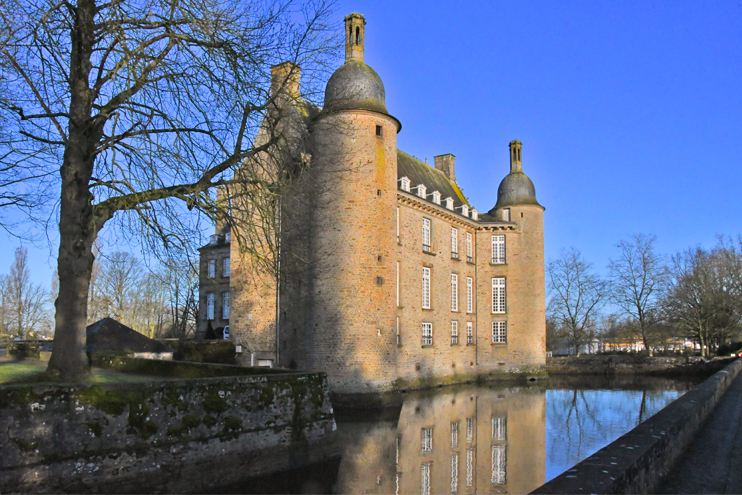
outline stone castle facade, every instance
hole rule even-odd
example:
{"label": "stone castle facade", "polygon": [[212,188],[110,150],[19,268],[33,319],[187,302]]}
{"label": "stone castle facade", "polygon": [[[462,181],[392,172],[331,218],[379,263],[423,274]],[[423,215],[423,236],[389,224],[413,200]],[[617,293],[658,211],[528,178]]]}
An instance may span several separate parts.
{"label": "stone castle facade", "polygon": [[[509,142],[511,171],[500,183],[494,208],[483,214],[470,205],[456,182],[454,155],[437,155],[433,167],[396,148],[401,123],[386,110],[384,86],[377,73],[364,63],[365,17],[355,13],[346,17],[346,61],[327,82],[323,108],[319,109],[300,99],[299,68],[287,62],[273,68],[273,91],[280,108],[279,126],[287,137],[280,155],[286,163],[305,163],[280,204],[280,233],[265,232],[280,239],[278,276],[260,269],[246,253],[255,253],[258,248],[241,246],[232,235],[229,256],[232,260],[227,311],[232,339],[242,347],[242,363],[325,371],[335,392],[372,392],[470,380],[477,376],[532,371],[545,364],[545,293],[542,207],[536,199],[533,183],[522,171],[521,142]],[[201,249],[202,266],[208,269],[210,257],[219,257],[207,247]],[[199,294],[202,306],[207,304],[208,292]],[[232,215],[252,215],[233,207]]]}

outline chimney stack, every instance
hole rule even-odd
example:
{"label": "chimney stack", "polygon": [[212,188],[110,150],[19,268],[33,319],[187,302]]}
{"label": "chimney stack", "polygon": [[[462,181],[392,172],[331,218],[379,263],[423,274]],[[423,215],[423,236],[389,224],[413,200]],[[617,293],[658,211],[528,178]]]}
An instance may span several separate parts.
{"label": "chimney stack", "polygon": [[509,143],[510,155],[511,173],[518,172],[522,172],[522,168],[521,153],[522,144],[519,140],[514,140]]}
{"label": "chimney stack", "polygon": [[365,23],[366,23],[364,16],[358,13],[352,13],[345,17],[345,32],[346,42],[345,46],[346,62],[353,61],[364,62]]}
{"label": "chimney stack", "polygon": [[455,156],[449,153],[449,154],[438,155],[434,157],[434,162],[435,168],[441,171],[451,180],[455,182]]}
{"label": "chimney stack", "polygon": [[280,91],[293,99],[299,98],[300,92],[300,79],[301,69],[295,64],[289,61],[287,61],[271,67],[271,96],[277,96]]}

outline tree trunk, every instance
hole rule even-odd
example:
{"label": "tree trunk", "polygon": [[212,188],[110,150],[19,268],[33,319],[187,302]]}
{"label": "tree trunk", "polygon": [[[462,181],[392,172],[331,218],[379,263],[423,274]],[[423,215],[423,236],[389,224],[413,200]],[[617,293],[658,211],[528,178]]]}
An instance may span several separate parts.
{"label": "tree trunk", "polygon": [[60,169],[61,183],[60,214],[60,241],[58,261],[59,293],[56,303],[54,347],[47,372],[58,376],[65,381],[80,380],[88,370],[85,346],[88,296],[94,258],[93,245],[98,232],[103,225],[95,225],[93,206],[93,197],[89,189],[95,158],[95,146],[102,129],[91,118],[93,101],[89,83],[89,75],[92,67],[91,58],[94,36],[96,7],[93,0],[80,0],[76,6],[74,23],[71,31],[70,60],[70,97],[69,124],[62,165]]}

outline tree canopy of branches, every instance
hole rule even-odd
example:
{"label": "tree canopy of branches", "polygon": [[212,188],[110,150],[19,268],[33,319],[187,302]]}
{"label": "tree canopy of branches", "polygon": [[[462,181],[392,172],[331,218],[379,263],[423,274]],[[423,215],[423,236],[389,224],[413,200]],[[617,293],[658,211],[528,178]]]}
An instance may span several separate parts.
{"label": "tree canopy of branches", "polygon": [[576,348],[576,353],[580,354],[580,346],[587,342],[594,336],[597,316],[599,310],[605,302],[608,294],[606,283],[596,274],[592,270],[592,265],[586,261],[578,250],[572,248],[568,250],[562,250],[559,258],[551,261],[547,264],[547,280],[549,290],[551,294],[548,310],[550,316],[566,336],[570,344]]}
{"label": "tree canopy of branches", "polygon": [[742,240],[737,246],[727,241],[722,240],[714,249],[708,251],[698,247],[680,253],[672,257],[670,287],[663,302],[664,312],[667,319],[688,336],[695,338],[700,342],[702,355],[707,356],[713,348],[717,348],[724,343],[729,333],[739,329],[742,312]]}
{"label": "tree canopy of branches", "polygon": [[655,251],[656,237],[637,234],[628,239],[620,241],[617,246],[619,253],[617,257],[609,261],[610,284],[611,300],[626,313],[636,320],[638,332],[650,356],[652,355],[653,331],[659,328],[658,323],[658,311],[663,289],[667,280],[667,271],[662,258]]}
{"label": "tree canopy of branches", "polygon": [[0,276],[0,335],[9,335],[22,340],[28,338],[30,334],[37,332],[48,317],[47,307],[48,303],[48,293],[40,286],[31,282],[27,251],[25,247],[19,247],[15,251],[9,274]]}
{"label": "tree canopy of branches", "polygon": [[[59,249],[58,261],[59,295],[55,303],[55,344],[48,371],[70,381],[87,372],[84,344],[89,287],[94,258],[93,245],[100,231],[112,220],[128,232],[146,233],[152,246],[173,249],[184,245],[199,228],[184,211],[194,209],[214,218],[219,207],[210,191],[241,180],[240,191],[249,195],[253,184],[257,190],[274,190],[260,172],[252,174],[244,166],[253,157],[269,149],[281,137],[273,135],[257,145],[253,140],[270,104],[268,67],[287,60],[301,66],[305,74],[325,66],[326,57],[334,55],[338,44],[328,23],[329,5],[323,0],[296,5],[290,0],[244,1],[214,0],[160,0],[55,2],[40,0],[0,0],[0,123],[0,184],[9,184],[9,199],[0,199],[0,203],[22,208],[47,203],[58,189]],[[26,204],[15,201],[26,193],[33,193]]]}

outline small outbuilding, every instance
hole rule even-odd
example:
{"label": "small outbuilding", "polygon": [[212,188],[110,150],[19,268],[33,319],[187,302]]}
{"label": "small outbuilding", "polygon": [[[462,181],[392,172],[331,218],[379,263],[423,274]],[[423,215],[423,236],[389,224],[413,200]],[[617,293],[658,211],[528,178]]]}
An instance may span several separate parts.
{"label": "small outbuilding", "polygon": [[160,360],[172,360],[174,350],[161,342],[150,338],[119,322],[109,317],[106,317],[86,327],[86,351],[91,355],[110,352],[131,354],[135,357]]}

